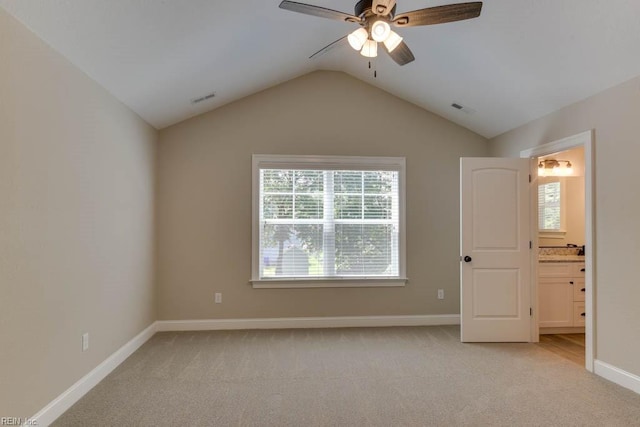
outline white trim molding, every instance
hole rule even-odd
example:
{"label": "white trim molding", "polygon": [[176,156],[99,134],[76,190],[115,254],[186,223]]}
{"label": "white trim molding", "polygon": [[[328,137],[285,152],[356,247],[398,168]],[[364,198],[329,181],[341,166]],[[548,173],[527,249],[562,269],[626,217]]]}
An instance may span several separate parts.
{"label": "white trim molding", "polygon": [[[406,159],[402,157],[386,157],[303,155],[284,155],[252,154],[252,265],[250,282],[253,288],[301,288],[376,287],[398,287],[405,286],[406,278]],[[263,218],[262,198],[261,171],[265,169],[307,169],[327,172],[332,171],[390,171],[397,172],[397,181],[390,194],[393,215],[387,219],[354,219],[356,225],[364,221],[373,224],[388,224],[397,226],[397,235],[391,238],[392,255],[389,276],[364,277],[362,276],[348,277],[336,275],[331,246],[325,247],[323,277],[304,276],[294,277],[262,277],[262,255],[261,251],[263,228],[270,221],[278,221],[282,219]],[[312,219],[288,218],[285,223],[300,224],[317,224],[330,235],[335,234],[333,224],[344,220],[334,218],[333,209],[333,196],[333,185],[326,174],[321,194],[325,196],[324,211],[320,218]]]}
{"label": "white trim molding", "polygon": [[418,315],[396,316],[368,316],[324,317],[274,318],[230,319],[178,320],[165,320],[156,322],[157,331],[191,331],[214,330],[263,329],[327,328],[354,327],[377,327],[410,326],[460,325],[460,314],[451,314],[449,315]]}
{"label": "white trim molding", "polygon": [[171,331],[231,330],[250,329],[278,329],[311,328],[370,327],[415,326],[460,325],[460,317],[457,313],[449,315],[423,315],[389,316],[335,317],[272,318],[236,319],[180,320],[174,320],[156,321],[124,345],[47,405],[36,414],[27,420],[25,426],[30,425],[47,426],[51,424],[153,336],[156,332]]}
{"label": "white trim molding", "polygon": [[588,130],[578,134],[548,143],[535,146],[529,149],[523,150],[519,153],[521,158],[539,157],[571,149],[585,144],[593,140],[594,134],[594,130]]}
{"label": "white trim molding", "polygon": [[621,386],[640,394],[640,376],[628,372],[600,360],[595,360],[594,365],[594,372],[598,375]]}
{"label": "white trim molding", "polygon": [[333,279],[329,278],[317,279],[312,278],[310,279],[273,279],[251,280],[253,288],[313,288],[352,287],[404,287],[408,279],[406,278],[357,278],[348,280],[342,279]]}
{"label": "white trim molding", "polygon": [[86,394],[156,333],[156,322],[154,322],[97,366],[28,420],[27,425],[49,426],[52,423]]}

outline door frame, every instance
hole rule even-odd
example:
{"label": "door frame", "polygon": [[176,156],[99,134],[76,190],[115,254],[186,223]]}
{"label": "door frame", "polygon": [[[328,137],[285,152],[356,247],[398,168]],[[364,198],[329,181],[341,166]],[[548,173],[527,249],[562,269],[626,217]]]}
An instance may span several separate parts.
{"label": "door frame", "polygon": [[[536,146],[520,152],[520,158],[535,158],[582,146],[584,150],[585,180],[585,244],[587,249],[585,253],[585,311],[587,315],[585,321],[585,368],[590,372],[594,372],[595,346],[596,338],[595,334],[597,321],[595,283],[595,247],[596,243],[595,234],[595,178],[594,174],[595,148],[595,130],[592,129],[572,136],[548,143]],[[532,251],[531,288],[531,295],[532,301],[535,305],[532,326],[532,337],[534,342],[539,342],[538,309],[538,294],[537,271],[538,251]],[[537,212],[532,212],[531,231],[534,244],[537,249],[538,230],[537,217]],[[537,172],[537,168],[531,171],[533,177]],[[537,207],[537,203],[532,203],[532,209]],[[536,196],[537,192],[532,191],[532,197]]]}

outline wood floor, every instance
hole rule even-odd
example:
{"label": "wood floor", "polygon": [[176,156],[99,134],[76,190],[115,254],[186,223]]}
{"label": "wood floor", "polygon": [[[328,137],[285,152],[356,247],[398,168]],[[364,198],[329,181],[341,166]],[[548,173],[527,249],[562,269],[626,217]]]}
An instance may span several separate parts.
{"label": "wood floor", "polygon": [[540,341],[537,345],[560,356],[583,366],[585,365],[585,334],[551,334],[549,335],[540,335]]}

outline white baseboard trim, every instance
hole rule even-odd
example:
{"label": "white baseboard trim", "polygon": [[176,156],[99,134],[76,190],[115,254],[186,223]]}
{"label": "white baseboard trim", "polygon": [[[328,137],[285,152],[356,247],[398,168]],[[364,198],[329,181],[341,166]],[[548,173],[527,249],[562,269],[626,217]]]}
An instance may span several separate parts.
{"label": "white baseboard trim", "polygon": [[439,325],[460,325],[460,314],[450,315],[418,315],[396,316],[359,316],[337,317],[315,317],[281,318],[228,319],[184,320],[165,320],[156,322],[157,331],[190,331],[213,330],[262,329],[326,328],[360,327],[422,326]]}
{"label": "white baseboard trim", "polygon": [[148,340],[156,333],[156,324],[155,322],[148,327],[124,345],[100,364],[52,401],[35,415],[28,420],[31,423],[25,423],[25,425],[49,426],[53,422],[95,386]]}
{"label": "white baseboard trim", "polygon": [[320,317],[285,318],[227,319],[156,321],[128,342],[51,402],[31,418],[24,425],[48,426],[52,423],[79,400],[156,333],[162,331],[232,330],[243,329],[270,329],[368,327],[455,325],[460,324],[460,315],[424,315],[390,316]]}
{"label": "white baseboard trim", "polygon": [[628,372],[609,364],[596,359],[594,362],[594,372],[598,375],[621,386],[640,394],[640,376]]}

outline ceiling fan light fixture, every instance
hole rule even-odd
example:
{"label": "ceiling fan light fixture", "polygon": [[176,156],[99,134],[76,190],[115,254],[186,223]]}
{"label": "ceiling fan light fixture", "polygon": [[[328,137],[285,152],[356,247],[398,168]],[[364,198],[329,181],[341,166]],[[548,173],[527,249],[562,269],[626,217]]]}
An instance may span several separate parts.
{"label": "ceiling fan light fixture", "polygon": [[382,20],[377,20],[379,21],[375,21],[371,27],[371,35],[374,41],[379,42],[384,42],[389,36],[391,32],[390,25],[386,22]]}
{"label": "ceiling fan light fixture", "polygon": [[388,51],[388,52],[392,52],[403,40],[403,38],[393,31],[390,31],[390,33],[388,37],[384,40],[384,44]]}
{"label": "ceiling fan light fixture", "polygon": [[366,28],[359,28],[350,34],[347,38],[349,43],[354,50],[360,51],[368,38],[368,34]]}
{"label": "ceiling fan light fixture", "polygon": [[366,57],[376,57],[377,55],[377,42],[373,40],[369,39],[367,40],[366,40],[363,46],[360,54]]}
{"label": "ceiling fan light fixture", "polygon": [[[402,67],[416,59],[407,44],[396,34],[392,34],[391,25],[399,28],[431,25],[468,20],[480,17],[483,1],[475,1],[434,6],[406,12],[396,16],[397,0],[356,0],[353,14],[347,13],[297,1],[281,0],[278,8],[294,12],[358,25],[364,29],[359,29],[329,44],[309,57],[314,58],[334,47],[342,45],[346,39],[355,50],[360,51],[363,56],[370,57],[377,57],[377,43],[385,43],[385,48],[394,62]],[[363,39],[365,32],[368,36]]]}

